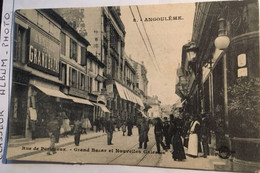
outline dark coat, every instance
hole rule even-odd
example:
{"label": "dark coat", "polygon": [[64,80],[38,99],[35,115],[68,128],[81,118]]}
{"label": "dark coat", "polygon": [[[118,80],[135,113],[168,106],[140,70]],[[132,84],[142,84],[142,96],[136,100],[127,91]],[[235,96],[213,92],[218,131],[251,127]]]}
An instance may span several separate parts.
{"label": "dark coat", "polygon": [[174,149],[172,153],[173,160],[174,159],[176,159],[181,160],[186,159],[186,158],[183,145],[182,142],[181,137],[183,134],[183,122],[182,120],[177,118],[174,122],[173,125],[172,131],[173,135],[172,140],[173,149]]}
{"label": "dark coat", "polygon": [[168,121],[166,122],[164,122],[163,125],[163,134],[164,136],[168,136],[169,135],[169,131],[170,125]]}
{"label": "dark coat", "polygon": [[148,142],[149,141],[148,138],[149,125],[148,122],[143,122],[141,123],[140,123],[139,127],[140,131],[139,136],[139,142]]}
{"label": "dark coat", "polygon": [[163,139],[163,125],[161,121],[159,121],[155,124],[154,128],[154,132],[155,136],[157,142],[161,142]]}
{"label": "dark coat", "polygon": [[76,134],[81,133],[82,129],[82,122],[80,121],[76,121],[74,122],[74,126],[73,133]]}
{"label": "dark coat", "polygon": [[114,125],[112,120],[109,120],[106,122],[106,126],[105,127],[107,132],[113,132],[114,130]]}
{"label": "dark coat", "polygon": [[58,131],[59,131],[59,123],[58,119],[55,118],[55,119],[50,120],[47,125],[47,129],[49,133],[54,133]]}

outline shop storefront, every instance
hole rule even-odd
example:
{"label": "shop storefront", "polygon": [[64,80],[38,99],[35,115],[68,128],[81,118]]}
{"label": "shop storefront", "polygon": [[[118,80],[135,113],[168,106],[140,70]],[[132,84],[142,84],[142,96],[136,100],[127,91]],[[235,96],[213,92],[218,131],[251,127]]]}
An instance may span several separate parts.
{"label": "shop storefront", "polygon": [[140,110],[144,109],[144,105],[141,99],[131,91],[122,85],[117,82],[115,82],[115,91],[116,95],[115,99],[116,101],[115,105],[117,105],[116,109],[118,113],[118,119],[125,121],[125,120],[130,119],[131,119],[132,122],[136,122],[137,118],[138,110]]}
{"label": "shop storefront", "polygon": [[14,78],[13,76],[12,92],[11,105],[11,109],[9,135],[10,138],[24,138],[26,135],[26,121],[27,117],[26,117],[28,109],[27,108],[28,92],[29,72],[26,72],[19,69],[14,68],[13,73]]}

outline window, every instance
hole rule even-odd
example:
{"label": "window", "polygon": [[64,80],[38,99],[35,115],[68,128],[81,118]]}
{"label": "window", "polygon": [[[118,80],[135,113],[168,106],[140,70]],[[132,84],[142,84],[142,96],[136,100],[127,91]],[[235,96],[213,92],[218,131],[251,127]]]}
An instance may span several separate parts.
{"label": "window", "polygon": [[61,32],[60,36],[61,38],[61,54],[65,56],[66,54],[66,37],[65,33]]}
{"label": "window", "polygon": [[83,74],[81,74],[80,87],[80,89],[85,90],[85,75]]}
{"label": "window", "polygon": [[92,92],[92,88],[93,78],[90,77],[89,80],[89,92],[91,93]]}
{"label": "window", "polygon": [[100,91],[100,83],[101,82],[97,81],[97,91]]}
{"label": "window", "polygon": [[62,84],[66,84],[66,75],[67,77],[66,73],[67,69],[66,71],[66,64],[62,63],[60,65],[60,80],[64,83]]}
{"label": "window", "polygon": [[43,27],[44,23],[44,18],[42,14],[38,13],[37,14],[37,25],[41,27]]}
{"label": "window", "polygon": [[89,66],[90,64],[89,69],[91,71],[93,71],[93,62],[90,58],[90,61]]}
{"label": "window", "polygon": [[28,50],[26,49],[27,43],[27,38],[28,40],[27,34],[28,30],[27,30],[21,26],[17,24],[15,26],[15,47],[14,49],[15,53],[14,57],[14,61],[25,63],[26,59],[26,55]]}
{"label": "window", "polygon": [[85,47],[81,47],[81,65],[84,66],[87,64],[86,61],[86,51]]}
{"label": "window", "polygon": [[74,69],[72,69],[72,81],[71,86],[75,88],[77,88],[77,71]]}
{"label": "window", "polygon": [[75,60],[76,62],[77,60],[77,43],[72,39],[70,39],[70,58]]}
{"label": "window", "polygon": [[237,66],[238,64],[237,76],[240,77],[244,76],[248,76],[247,65],[246,54],[241,54],[237,56]]}

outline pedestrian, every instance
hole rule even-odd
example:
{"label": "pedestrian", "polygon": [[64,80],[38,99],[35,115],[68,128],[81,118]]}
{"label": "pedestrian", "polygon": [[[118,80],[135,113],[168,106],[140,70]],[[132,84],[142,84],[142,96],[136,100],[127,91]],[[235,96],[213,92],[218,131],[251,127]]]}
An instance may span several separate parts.
{"label": "pedestrian", "polygon": [[133,125],[131,120],[130,117],[127,121],[127,126],[128,134],[126,135],[131,136],[132,135],[132,131]]}
{"label": "pedestrian", "polygon": [[122,128],[123,136],[125,136],[126,128],[126,122],[124,121],[122,125]]}
{"label": "pedestrian", "polygon": [[169,133],[170,124],[169,123],[166,116],[165,118],[164,116],[163,129],[163,135],[165,140],[165,144],[167,149],[170,149],[170,145],[171,139]]}
{"label": "pedestrian", "polygon": [[121,121],[118,117],[116,124],[116,128],[117,126],[118,131],[120,131],[121,123]]}
{"label": "pedestrian", "polygon": [[59,123],[57,117],[56,118],[53,114],[49,114],[49,109],[46,110],[46,111],[49,116],[49,122],[47,124],[47,129],[50,139],[50,145],[49,149],[47,153],[49,155],[55,154],[56,153],[56,149],[55,145],[56,141],[56,138],[55,133],[56,135],[58,130],[59,132],[59,126],[58,128]]}
{"label": "pedestrian", "polygon": [[58,122],[58,129],[55,133],[55,143],[59,143],[60,133],[61,126],[62,124],[62,118],[63,120],[62,115],[61,113],[55,113],[59,116],[56,117]]}
{"label": "pedestrian", "polygon": [[209,116],[206,112],[205,114],[204,112],[201,125],[201,138],[203,150],[203,157],[206,158],[207,158],[207,157],[209,154],[209,147],[208,142],[210,133],[209,126]]}
{"label": "pedestrian", "polygon": [[174,121],[174,116],[175,115],[171,114],[170,114],[169,118],[170,116],[169,125],[168,133],[170,140],[170,145],[172,146],[172,150],[173,152],[173,147],[172,142],[173,144],[172,139],[173,135]]}
{"label": "pedestrian", "polygon": [[101,117],[100,120],[100,128],[103,132],[104,134],[105,130],[104,131],[105,128],[105,121],[104,117]]}
{"label": "pedestrian", "polygon": [[106,123],[106,127],[105,125],[107,136],[107,144],[109,145],[113,145],[112,141],[113,137],[114,125],[112,120],[112,116],[110,116]]}
{"label": "pedestrian", "polygon": [[183,127],[184,123],[183,123],[182,119],[178,118],[175,118],[173,125],[172,132],[173,136],[172,137],[172,144],[173,146],[172,157],[176,162],[176,160],[181,161],[185,159],[187,159],[186,158],[183,145],[181,136],[183,135]]}
{"label": "pedestrian", "polygon": [[91,128],[91,124],[89,119],[87,117],[83,116],[82,117],[82,121],[81,119],[82,123],[82,133],[88,134],[87,133],[87,129],[90,129]]}
{"label": "pedestrian", "polygon": [[94,124],[96,125],[96,132],[99,132],[100,130],[100,119],[98,118],[96,119]]}
{"label": "pedestrian", "polygon": [[81,133],[82,131],[82,120],[81,122],[80,118],[77,118],[74,122],[74,127],[73,131],[74,135],[74,142],[76,146],[79,146]]}
{"label": "pedestrian", "polygon": [[144,144],[144,149],[148,148],[147,147],[147,142],[149,141],[148,136],[149,128],[149,124],[145,117],[143,117],[140,122],[139,129],[140,127],[139,140],[139,149],[143,148],[142,147],[143,142]]}
{"label": "pedestrian", "polygon": [[63,118],[61,127],[60,132],[61,135],[62,133],[64,137],[68,137],[68,134],[71,132],[70,121],[65,112],[62,112],[62,116]]}
{"label": "pedestrian", "polygon": [[157,118],[154,119],[155,124],[154,131],[156,143],[157,151],[156,153],[161,154],[160,149],[160,145],[161,145],[163,149],[167,151],[166,147],[163,142],[163,124],[161,119],[157,117]]}
{"label": "pedestrian", "polygon": [[200,126],[200,122],[198,121],[198,117],[193,117],[193,119],[190,125],[190,128],[188,132],[189,133],[188,150],[187,155],[193,157],[198,157],[199,148],[200,148],[199,142]]}
{"label": "pedestrian", "polygon": [[31,130],[32,139],[33,141],[36,137],[36,130],[37,118],[37,114],[36,109],[35,109],[31,107],[29,109],[29,119],[30,119],[29,123],[29,127]]}

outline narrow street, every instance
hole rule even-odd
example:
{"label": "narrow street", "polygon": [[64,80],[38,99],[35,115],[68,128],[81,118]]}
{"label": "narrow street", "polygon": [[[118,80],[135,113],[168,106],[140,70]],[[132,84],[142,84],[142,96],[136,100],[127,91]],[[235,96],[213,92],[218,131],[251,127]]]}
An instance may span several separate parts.
{"label": "narrow street", "polygon": [[[89,164],[93,164],[97,163],[101,164],[122,165],[145,166],[167,167],[178,168],[182,168],[205,169],[207,170],[214,169],[214,163],[219,162],[223,163],[225,162],[216,156],[210,156],[207,158],[198,157],[200,158],[193,158],[187,157],[186,160],[181,162],[177,161],[173,161],[170,150],[166,152],[164,151],[160,154],[156,154],[156,149],[155,140],[153,132],[153,127],[151,127],[149,131],[149,140],[148,145],[146,150],[142,149],[138,149],[138,133],[137,128],[133,128],[133,136],[123,136],[122,131],[115,131],[113,137],[112,145],[107,145],[106,141],[108,137],[102,132],[94,133],[96,132],[90,132],[87,134],[80,135],[82,140],[79,146],[72,144],[73,140],[73,136],[69,136],[69,138],[61,138],[59,143],[57,145],[58,150],[56,154],[52,155],[47,155],[47,151],[44,151],[44,148],[48,148],[49,140],[42,141],[41,143],[35,143],[28,146],[24,146],[9,148],[12,153],[12,157],[18,160],[27,161],[52,162],[60,162]],[[26,154],[22,147],[33,148],[38,147],[39,151],[32,152],[28,150]],[[17,150],[21,150],[24,152],[17,157],[15,154],[16,153],[22,152]],[[62,143],[70,141],[68,140],[72,141],[67,145]],[[86,138],[88,135],[89,139]]]}
{"label": "narrow street", "polygon": [[[103,135],[99,137],[93,139],[82,141],[78,147],[72,144],[62,147],[60,147],[56,154],[50,156],[46,154],[47,152],[41,152],[38,154],[34,154],[20,159],[22,160],[47,161],[59,162],[82,163],[94,163],[115,164],[138,165],[146,165],[155,166],[154,163],[159,163],[160,155],[156,154],[155,140],[153,134],[153,128],[150,129],[149,134],[149,139],[148,146],[146,150],[142,149],[138,149],[138,135],[137,128],[133,128],[133,136],[123,136],[122,132],[118,131],[114,132],[113,138],[112,145],[107,145],[107,136]],[[80,137],[82,138],[88,135],[84,134]],[[99,132],[96,134],[101,134],[104,132]],[[153,162],[150,162],[152,157]],[[150,155],[156,155],[151,157]],[[149,161],[145,161],[148,159]]]}

